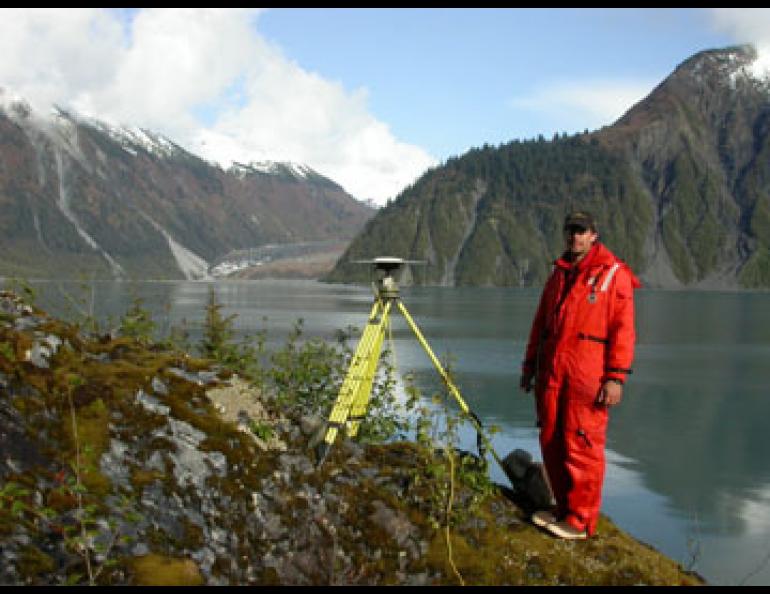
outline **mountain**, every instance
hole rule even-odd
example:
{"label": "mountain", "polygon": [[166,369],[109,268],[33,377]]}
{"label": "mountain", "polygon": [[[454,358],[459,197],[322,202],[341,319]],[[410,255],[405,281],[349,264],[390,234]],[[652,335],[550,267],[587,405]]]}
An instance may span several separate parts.
{"label": "mountain", "polygon": [[190,153],[168,139],[144,129],[113,126],[57,108],[49,115],[39,115],[24,102],[0,91],[0,271],[0,275],[28,277],[205,278],[213,262],[221,262],[229,252],[273,244],[349,242],[374,211],[345,192],[340,186],[306,166],[289,163],[262,163],[236,164],[225,170]]}
{"label": "mountain", "polygon": [[590,133],[512,142],[498,147],[482,146],[429,171],[368,222],[326,279],[332,281],[367,281],[369,271],[348,261],[379,256],[394,256],[427,260],[430,265],[408,269],[403,282],[434,285],[522,286],[543,284],[553,260],[562,250],[561,226],[565,213],[574,207],[592,211],[598,220],[602,240],[637,271],[647,287],[680,288],[770,288],[770,80],[758,68],[757,51],[750,45],[701,52],[680,64],[668,78],[612,125]]}

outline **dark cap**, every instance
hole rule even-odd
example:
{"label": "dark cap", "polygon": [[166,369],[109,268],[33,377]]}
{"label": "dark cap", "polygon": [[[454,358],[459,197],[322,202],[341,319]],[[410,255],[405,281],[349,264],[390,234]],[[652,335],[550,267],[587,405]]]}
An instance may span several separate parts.
{"label": "dark cap", "polygon": [[596,232],[596,226],[595,221],[592,215],[585,211],[574,211],[566,216],[564,224],[565,229],[569,228],[573,226],[578,226]]}

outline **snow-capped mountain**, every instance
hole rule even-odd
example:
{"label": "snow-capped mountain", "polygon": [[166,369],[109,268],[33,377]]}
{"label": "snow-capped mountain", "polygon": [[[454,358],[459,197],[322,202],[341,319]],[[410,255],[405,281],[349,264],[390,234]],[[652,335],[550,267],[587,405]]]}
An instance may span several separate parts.
{"label": "snow-capped mountain", "polygon": [[293,163],[264,162],[234,165],[227,170],[193,155],[168,138],[137,126],[115,126],[56,107],[48,114],[37,113],[21,99],[0,89],[0,230],[3,246],[0,275],[32,277],[59,277],[106,276],[120,278],[202,278],[208,274],[210,265],[231,251],[266,245],[350,240],[374,211],[345,192],[340,186],[306,166]]}

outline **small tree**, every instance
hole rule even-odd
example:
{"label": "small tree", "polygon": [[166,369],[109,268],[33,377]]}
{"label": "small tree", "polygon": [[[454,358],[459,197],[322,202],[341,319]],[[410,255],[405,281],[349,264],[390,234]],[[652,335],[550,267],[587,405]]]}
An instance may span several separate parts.
{"label": "small tree", "polygon": [[216,294],[214,288],[210,287],[202,338],[199,344],[201,352],[205,356],[224,363],[228,363],[234,354],[234,347],[231,343],[235,333],[233,328],[234,320],[237,316],[233,314],[228,316],[223,316],[222,311],[223,305],[217,301]]}
{"label": "small tree", "polygon": [[120,333],[124,336],[132,337],[145,344],[150,343],[153,339],[153,335],[156,329],[156,325],[149,311],[143,307],[143,299],[137,297],[121,319],[120,324]]}

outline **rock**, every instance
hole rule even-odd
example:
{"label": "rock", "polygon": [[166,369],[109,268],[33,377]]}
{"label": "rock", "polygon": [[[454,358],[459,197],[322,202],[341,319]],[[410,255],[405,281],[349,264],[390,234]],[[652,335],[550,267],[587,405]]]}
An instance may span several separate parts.
{"label": "rock", "polygon": [[109,477],[113,483],[124,488],[131,488],[129,468],[129,445],[114,438],[110,440],[110,449],[101,456],[100,463],[100,469],[102,473]]}
{"label": "rock", "polygon": [[412,524],[404,513],[400,511],[395,511],[385,505],[382,501],[377,500],[371,503],[375,510],[370,516],[369,520],[380,528],[391,538],[395,541],[397,546],[402,548],[419,535],[417,528]]}
{"label": "rock", "polygon": [[173,465],[174,478],[179,486],[193,485],[200,491],[205,488],[206,479],[212,474],[212,470],[219,476],[225,476],[227,467],[227,460],[221,452],[204,452],[198,449],[198,445],[206,438],[206,434],[186,422],[170,417],[165,428],[157,429],[152,435],[159,437],[163,437],[174,443],[176,451],[167,454]]}
{"label": "rock", "polygon": [[308,458],[302,455],[293,455],[282,453],[278,458],[279,467],[289,473],[298,473],[304,475],[312,474],[315,470],[315,468]]}
{"label": "rock", "polygon": [[325,419],[317,415],[305,415],[300,418],[299,423],[300,431],[305,437],[309,437],[317,432],[325,423]]}
{"label": "rock", "polygon": [[170,412],[170,407],[162,404],[158,399],[146,393],[141,389],[137,392],[136,399],[148,411],[159,415],[168,416]]}
{"label": "rock", "polygon": [[55,354],[62,341],[57,335],[45,335],[35,332],[37,339],[33,344],[31,348],[26,351],[25,355],[25,359],[37,367],[47,369],[49,368],[49,359]]}
{"label": "rock", "polygon": [[[279,437],[277,427],[287,424],[287,419],[280,416],[275,417],[266,410],[261,401],[257,390],[239,377],[235,375],[230,378],[228,385],[211,388],[205,392],[214,407],[224,420],[234,423],[241,432],[249,436],[261,451],[287,451],[287,446],[284,440]],[[270,434],[265,440],[261,438],[252,431],[252,425],[272,430]]]}
{"label": "rock", "polygon": [[507,455],[503,460],[503,468],[511,482],[515,482],[523,479],[532,461],[532,455],[522,449],[516,449]]}
{"label": "rock", "polygon": [[161,379],[156,376],[153,376],[151,384],[152,390],[157,394],[163,396],[167,396],[169,392],[168,393],[168,388],[167,384],[162,381]]}
{"label": "rock", "polygon": [[349,456],[351,460],[360,460],[364,455],[365,450],[362,445],[350,439],[342,440],[341,446],[345,454]]}
{"label": "rock", "polygon": [[218,381],[218,375],[216,371],[206,371],[192,372],[176,367],[169,367],[166,371],[185,380],[200,386],[212,384]]}
{"label": "rock", "polygon": [[0,479],[4,479],[10,473],[20,474],[36,466],[46,464],[46,458],[40,451],[38,447],[39,443],[37,439],[31,439],[25,428],[25,421],[22,415],[10,402],[9,398],[4,397],[0,399]]}
{"label": "rock", "polygon": [[286,533],[286,529],[283,525],[279,516],[275,515],[266,516],[264,523],[262,525],[264,537],[273,540],[277,540],[283,537]]}
{"label": "rock", "polygon": [[150,550],[148,546],[145,543],[142,542],[135,544],[131,550],[131,554],[136,557],[143,556],[149,554]]}
{"label": "rock", "polygon": [[550,485],[545,469],[541,463],[532,462],[532,456],[526,451],[517,449],[504,458],[502,466],[516,493],[523,498],[528,505],[534,509],[550,509],[555,503]]}

